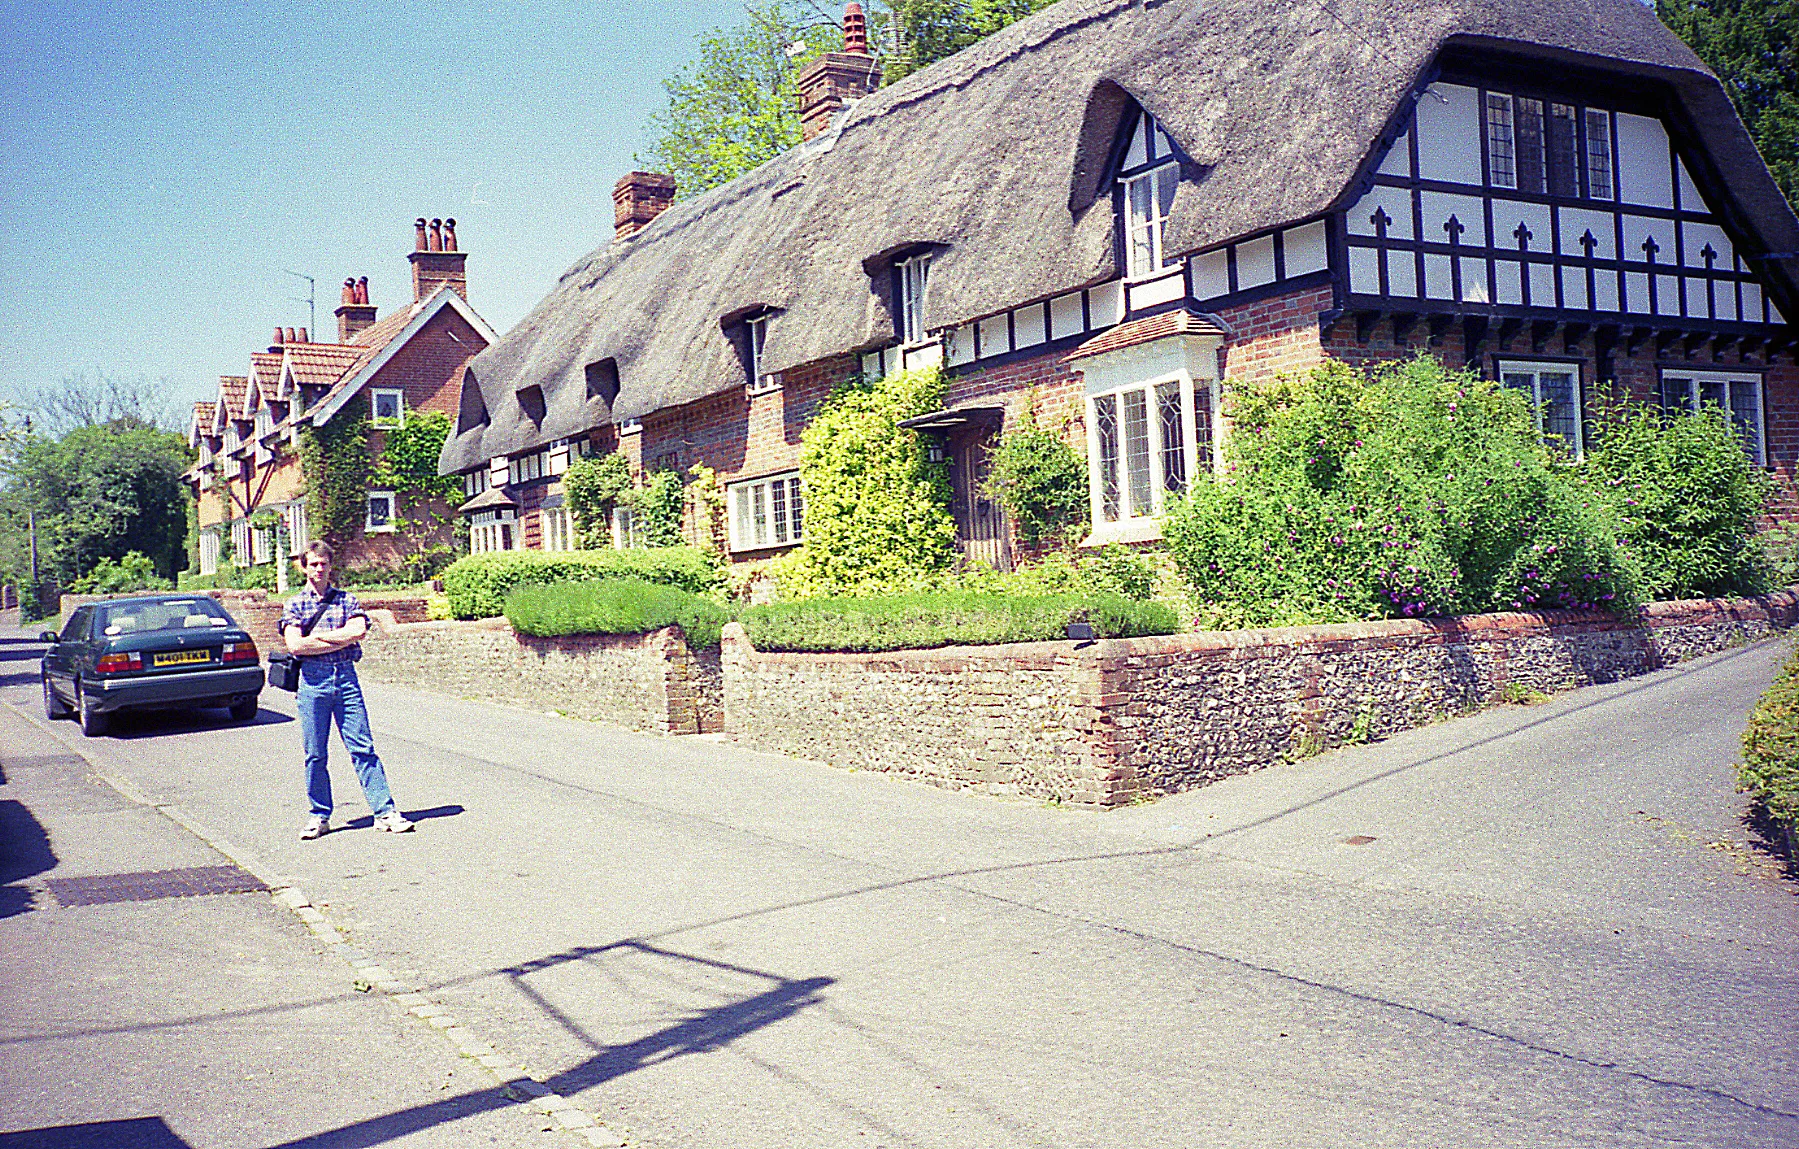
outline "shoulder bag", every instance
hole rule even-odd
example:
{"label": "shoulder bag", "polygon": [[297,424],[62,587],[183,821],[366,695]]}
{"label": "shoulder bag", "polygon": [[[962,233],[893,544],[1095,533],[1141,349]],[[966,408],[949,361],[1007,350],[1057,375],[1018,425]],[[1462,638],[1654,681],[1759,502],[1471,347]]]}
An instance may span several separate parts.
{"label": "shoulder bag", "polygon": [[[267,678],[268,684],[285,691],[296,692],[299,684],[301,656],[297,656],[283,648],[275,648],[269,653]],[[308,635],[339,594],[336,588],[332,588],[314,613],[301,627],[302,636]],[[285,641],[284,632],[281,637]]]}

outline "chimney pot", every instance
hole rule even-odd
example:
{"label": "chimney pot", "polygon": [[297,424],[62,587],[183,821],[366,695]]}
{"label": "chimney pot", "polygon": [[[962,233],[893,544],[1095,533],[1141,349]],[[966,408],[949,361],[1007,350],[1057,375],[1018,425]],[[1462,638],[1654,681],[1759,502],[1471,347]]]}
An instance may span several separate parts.
{"label": "chimney pot", "polygon": [[363,276],[358,279],[356,287],[356,303],[366,305],[370,303],[368,288],[368,276]]}
{"label": "chimney pot", "polygon": [[285,328],[285,343],[295,343],[299,341],[296,336],[296,332],[294,328]]}
{"label": "chimney pot", "polygon": [[846,5],[843,21],[844,51],[823,54],[806,67],[796,79],[803,139],[809,141],[828,131],[838,113],[850,104],[874,91],[880,85],[881,67],[868,51],[866,18],[858,2]]}
{"label": "chimney pot", "polygon": [[430,221],[429,230],[429,251],[443,251],[441,230],[442,224],[441,219],[434,218]]}
{"label": "chimney pot", "polygon": [[615,210],[615,242],[634,234],[646,226],[673,203],[678,188],[674,177],[664,174],[633,171],[620,178],[615,185],[613,195]]}
{"label": "chimney pot", "polygon": [[424,301],[441,287],[448,286],[467,301],[466,255],[457,249],[454,234],[455,220],[420,217],[415,224],[416,250],[408,255],[412,266],[415,301]]}
{"label": "chimney pot", "polygon": [[298,342],[303,344],[309,342],[308,329],[301,326],[298,330]]}
{"label": "chimney pot", "polygon": [[455,233],[456,221],[452,218],[445,218],[443,226],[443,250],[453,252],[458,250]]}
{"label": "chimney pot", "polygon": [[277,326],[274,330],[272,345],[277,348],[284,343],[284,336],[283,329]]}
{"label": "chimney pot", "polygon": [[843,23],[844,53],[868,56],[866,17],[860,4],[853,1],[846,5]]}
{"label": "chimney pot", "polygon": [[350,344],[356,335],[374,323],[376,309],[368,305],[367,276],[359,278],[350,277],[344,281],[343,302],[335,313],[338,320],[338,344]]}
{"label": "chimney pot", "polygon": [[427,250],[427,220],[423,217],[418,217],[415,222],[415,250],[420,251]]}
{"label": "chimney pot", "polygon": [[351,305],[357,302],[356,297],[356,282],[354,277],[347,277],[344,282],[340,298],[340,304]]}

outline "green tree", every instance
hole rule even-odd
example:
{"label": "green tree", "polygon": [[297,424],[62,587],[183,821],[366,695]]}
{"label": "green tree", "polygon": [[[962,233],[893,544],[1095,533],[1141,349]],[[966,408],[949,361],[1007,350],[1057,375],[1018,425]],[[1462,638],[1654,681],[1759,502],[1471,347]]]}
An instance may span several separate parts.
{"label": "green tree", "polygon": [[[633,158],[638,164],[676,177],[678,198],[686,198],[724,184],[802,142],[795,81],[800,70],[818,55],[841,48],[841,33],[832,25],[821,26],[816,10],[778,0],[748,3],[746,22],[734,28],[715,29],[700,39],[698,59],[663,81],[669,104],[649,117],[647,150]],[[787,47],[801,43],[806,47],[790,57]]]}
{"label": "green tree", "polygon": [[871,22],[870,36],[883,54],[883,82],[889,85],[920,69],[956,53],[1016,21],[1048,6],[1053,0],[896,0]]}
{"label": "green tree", "polygon": [[1657,15],[1718,75],[1755,143],[1789,202],[1799,206],[1799,5],[1790,0],[1656,0]]}
{"label": "green tree", "polygon": [[32,433],[22,437],[11,455],[0,496],[0,577],[23,582],[30,577],[28,522],[35,520],[40,576],[45,583],[64,588],[104,560],[118,562],[134,551],[148,557],[156,574],[169,579],[184,565],[188,493],[180,477],[192,459],[181,436],[149,427],[122,423],[79,427],[58,439]]}

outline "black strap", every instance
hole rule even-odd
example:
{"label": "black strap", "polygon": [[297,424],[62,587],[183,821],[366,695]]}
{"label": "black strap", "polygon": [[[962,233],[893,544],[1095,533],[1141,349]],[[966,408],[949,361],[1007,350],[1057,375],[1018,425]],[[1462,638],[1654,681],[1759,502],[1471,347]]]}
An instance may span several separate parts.
{"label": "black strap", "polygon": [[303,636],[307,636],[316,625],[340,593],[337,587],[330,587],[318,608],[304,624],[301,629]]}

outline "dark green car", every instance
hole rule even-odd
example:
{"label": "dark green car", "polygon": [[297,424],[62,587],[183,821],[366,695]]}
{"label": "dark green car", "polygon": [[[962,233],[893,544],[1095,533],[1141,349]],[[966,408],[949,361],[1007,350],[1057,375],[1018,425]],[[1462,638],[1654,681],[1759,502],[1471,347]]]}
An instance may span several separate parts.
{"label": "dark green car", "polygon": [[111,599],[75,609],[60,634],[45,632],[40,639],[52,644],[41,661],[46,716],[54,719],[76,714],[85,735],[103,734],[111,714],[127,709],[229,707],[232,719],[246,722],[256,717],[264,673],[254,641],[216,601],[203,595],[160,594]]}

